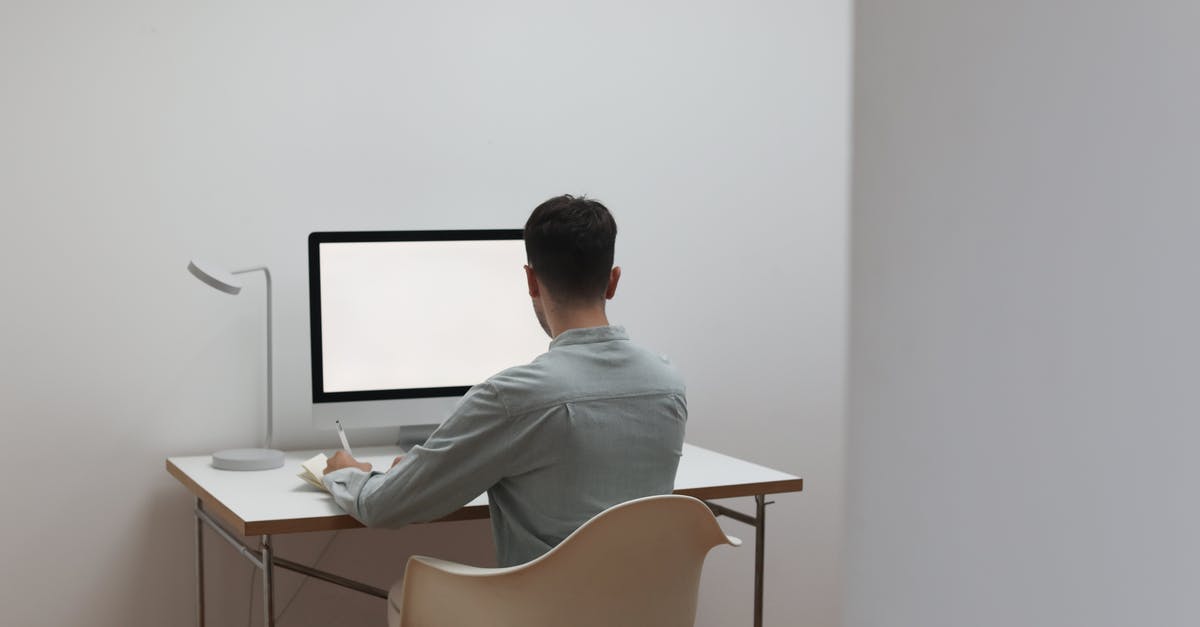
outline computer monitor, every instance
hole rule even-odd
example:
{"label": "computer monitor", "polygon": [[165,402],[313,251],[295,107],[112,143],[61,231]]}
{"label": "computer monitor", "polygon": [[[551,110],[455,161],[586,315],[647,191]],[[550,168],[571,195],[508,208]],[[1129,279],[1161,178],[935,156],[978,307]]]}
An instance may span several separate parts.
{"label": "computer monitor", "polygon": [[469,387],[508,367],[527,363],[548,348],[549,339],[536,320],[527,291],[523,266],[526,261],[521,229],[506,230],[314,232],[308,238],[313,422],[319,428],[332,428],[336,419],[347,427],[426,425],[442,422]]}

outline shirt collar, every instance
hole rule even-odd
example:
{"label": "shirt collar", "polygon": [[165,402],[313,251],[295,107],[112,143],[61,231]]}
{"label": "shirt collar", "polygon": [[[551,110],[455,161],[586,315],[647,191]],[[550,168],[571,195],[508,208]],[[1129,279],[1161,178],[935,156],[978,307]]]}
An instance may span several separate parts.
{"label": "shirt collar", "polygon": [[562,346],[595,343],[617,340],[629,340],[625,327],[618,325],[570,329],[559,334],[550,344],[551,349]]}

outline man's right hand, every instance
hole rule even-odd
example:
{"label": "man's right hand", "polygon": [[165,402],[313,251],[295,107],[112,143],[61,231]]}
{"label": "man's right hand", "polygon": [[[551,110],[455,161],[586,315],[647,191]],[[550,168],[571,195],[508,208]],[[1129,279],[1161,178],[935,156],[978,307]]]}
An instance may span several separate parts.
{"label": "man's right hand", "polygon": [[404,458],[404,454],[399,456],[395,457],[391,465],[391,468],[393,468]]}
{"label": "man's right hand", "polygon": [[333,456],[328,459],[326,468],[324,470],[324,474],[328,474],[337,470],[349,467],[354,467],[369,473],[372,469],[371,463],[359,462],[343,449],[335,452]]}

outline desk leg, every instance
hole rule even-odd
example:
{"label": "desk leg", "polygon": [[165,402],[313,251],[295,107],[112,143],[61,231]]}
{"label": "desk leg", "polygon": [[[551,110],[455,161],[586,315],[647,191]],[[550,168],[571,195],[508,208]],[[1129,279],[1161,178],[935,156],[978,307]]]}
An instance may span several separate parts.
{"label": "desk leg", "polygon": [[[195,538],[196,544],[197,616],[197,623],[198,627],[205,627],[205,621],[204,561],[203,542],[203,522],[199,514],[195,515],[196,534]],[[198,497],[196,500],[196,511],[202,509],[202,502]]]}
{"label": "desk leg", "polygon": [[765,518],[766,506],[765,495],[755,495],[756,504],[755,529],[756,536],[755,547],[755,573],[754,596],[754,627],[761,627],[762,623],[763,593],[763,587],[765,552]]}
{"label": "desk leg", "polygon": [[270,535],[261,535],[261,553],[263,584],[264,627],[275,627],[273,584],[273,574],[274,558]]}
{"label": "desk leg", "polygon": [[724,516],[751,526],[755,528],[755,557],[754,580],[754,627],[762,627],[763,588],[764,578],[765,546],[765,520],[766,506],[774,502],[765,500],[766,494],[755,495],[756,513],[753,517],[721,505],[711,502],[705,502],[715,516]]}

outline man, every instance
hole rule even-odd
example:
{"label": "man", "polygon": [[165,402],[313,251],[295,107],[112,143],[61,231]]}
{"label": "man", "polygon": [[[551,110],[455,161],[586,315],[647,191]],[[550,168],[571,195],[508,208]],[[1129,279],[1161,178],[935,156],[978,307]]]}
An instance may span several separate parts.
{"label": "man", "polygon": [[425,442],[397,459],[385,474],[339,450],[330,460],[323,481],[343,509],[368,526],[395,527],[445,516],[487,490],[498,563],[505,567],[526,562],[548,551],[595,514],[613,505],[639,497],[671,493],[682,447],[687,412],[684,383],[666,359],[631,342],[622,327],[609,325],[604,302],[614,296],[621,273],[613,264],[616,224],[608,210],[596,200],[566,195],[547,200],[535,209],[525,225],[526,279],[536,317],[552,340],[548,351],[527,364],[507,369],[469,390],[451,415]]}

